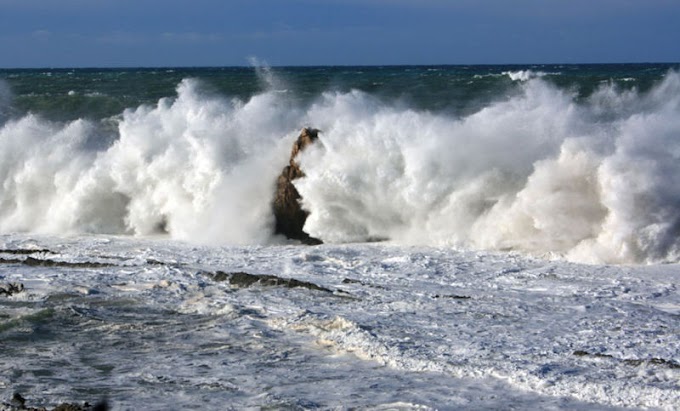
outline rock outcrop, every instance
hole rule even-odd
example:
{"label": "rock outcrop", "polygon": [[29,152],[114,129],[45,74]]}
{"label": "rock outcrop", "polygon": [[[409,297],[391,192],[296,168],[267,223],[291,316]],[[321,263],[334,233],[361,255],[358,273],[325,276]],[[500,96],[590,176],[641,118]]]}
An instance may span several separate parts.
{"label": "rock outcrop", "polygon": [[0,403],[0,411],[80,411],[108,411],[109,407],[106,401],[101,401],[94,405],[87,403],[82,404],[70,403],[62,403],[53,408],[49,409],[44,407],[34,407],[26,405],[27,401],[20,393],[14,393],[10,403]]}
{"label": "rock outcrop", "polygon": [[300,204],[301,196],[291,181],[305,176],[295,159],[299,153],[318,139],[319,130],[311,128],[304,128],[293,146],[289,163],[283,170],[277,181],[277,188],[273,206],[275,219],[275,233],[283,235],[290,239],[298,240],[309,245],[322,244],[320,240],[312,237],[303,231],[304,224],[309,214],[307,211],[303,210]]}
{"label": "rock outcrop", "polygon": [[6,295],[7,296],[11,296],[13,295],[24,291],[24,285],[21,283],[8,283],[5,285],[0,285],[0,296]]}
{"label": "rock outcrop", "polygon": [[286,288],[307,288],[307,289],[332,293],[334,292],[327,288],[312,283],[291,278],[286,278],[273,275],[263,274],[252,274],[244,272],[234,272],[228,273],[221,271],[214,272],[207,275],[217,282],[228,281],[230,285],[236,288],[246,288],[257,285],[267,287],[274,287],[278,286]]}

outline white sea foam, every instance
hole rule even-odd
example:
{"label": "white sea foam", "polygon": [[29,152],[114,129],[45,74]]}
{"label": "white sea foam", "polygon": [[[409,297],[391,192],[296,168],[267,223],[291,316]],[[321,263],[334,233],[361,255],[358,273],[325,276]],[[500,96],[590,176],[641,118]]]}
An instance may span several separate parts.
{"label": "white sea foam", "polygon": [[267,89],[273,92],[288,92],[288,87],[281,77],[274,74],[267,62],[251,55],[248,59],[250,64],[255,70],[257,77],[262,85]]}
{"label": "white sea foam", "polygon": [[[676,286],[680,265],[633,266],[585,265],[526,258],[516,254],[379,244],[327,245],[318,246],[214,247],[160,239],[98,236],[42,236],[33,234],[0,234],[0,288],[10,282],[25,284],[24,292],[0,298],[0,334],[3,344],[0,356],[0,404],[19,390],[37,406],[92,400],[91,393],[106,393],[114,409],[187,409],[199,404],[208,409],[233,408],[324,408],[394,409],[399,401],[442,409],[608,409],[612,407],[677,410],[680,403],[679,379],[680,337],[677,332],[677,313],[680,301]],[[242,271],[267,274],[308,282],[332,291],[257,285],[241,288],[210,274]],[[54,267],[8,263],[22,257],[8,250],[36,250],[30,258],[63,263]],[[82,262],[106,264],[88,269]]]}
{"label": "white sea foam", "polygon": [[463,118],[414,110],[386,103],[360,91],[325,93],[310,106],[301,106],[275,90],[288,88],[265,67],[258,71],[270,89],[243,102],[205,94],[196,80],[185,80],[178,86],[176,99],[162,99],[155,105],[126,110],[118,120],[118,140],[98,152],[88,147],[98,138],[96,126],[84,120],[63,124],[52,123],[33,115],[5,122],[0,131],[0,232],[85,232],[148,235],[165,231],[175,238],[214,243],[265,243],[272,240],[271,204],[275,178],[287,161],[291,143],[304,124],[322,129],[320,142],[302,155],[301,164],[307,176],[296,183],[311,214],[305,230],[327,242],[347,242],[386,238],[395,242],[493,249],[513,249],[531,253],[556,255],[580,261],[629,262],[677,261],[680,257],[679,225],[680,190],[676,187],[680,171],[680,76],[673,71],[650,92],[621,91],[607,83],[585,103],[576,103],[574,96],[524,72],[519,94]]}
{"label": "white sea foam", "polygon": [[[461,120],[387,107],[360,93],[327,96],[309,111],[323,131],[322,144],[306,153],[301,161],[308,178],[296,183],[311,214],[305,229],[312,235],[332,242],[357,241],[373,238],[389,238],[404,243],[447,244],[492,249],[515,249],[536,253],[556,253],[574,260],[618,262],[677,260],[679,256],[678,226],[680,191],[673,186],[680,172],[678,165],[680,124],[680,76],[671,72],[658,87],[644,95],[602,90],[599,94],[609,94],[605,108],[597,98],[590,104],[577,106],[572,96],[537,79],[524,83],[522,95],[490,106]],[[620,115],[605,122],[603,112]],[[615,111],[617,98],[627,109]]]}
{"label": "white sea foam", "polygon": [[521,70],[517,71],[506,71],[501,73],[508,76],[511,80],[516,81],[520,81],[524,82],[532,79],[542,77],[547,75],[547,73],[539,71],[527,70]]}
{"label": "white sea foam", "polygon": [[285,104],[270,93],[259,95],[246,102],[231,102],[199,94],[197,82],[186,80],[179,85],[177,100],[163,99],[154,107],[144,106],[124,113],[119,123],[119,138],[113,145],[100,152],[88,151],[86,141],[93,138],[94,126],[83,119],[64,125],[50,123],[32,115],[5,124],[0,131],[0,178],[3,194],[0,198],[0,227],[2,231],[129,233],[146,235],[165,230],[176,238],[218,242],[239,243],[265,242],[270,236],[270,205],[275,177],[285,163],[291,139],[285,140],[281,131],[283,124],[296,124],[293,110],[273,112]]}

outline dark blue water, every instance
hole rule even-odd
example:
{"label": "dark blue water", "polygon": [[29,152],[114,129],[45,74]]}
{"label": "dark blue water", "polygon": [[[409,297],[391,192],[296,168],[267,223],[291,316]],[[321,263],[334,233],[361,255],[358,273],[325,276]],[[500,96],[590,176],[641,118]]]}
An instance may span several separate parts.
{"label": "dark blue water", "polygon": [[251,67],[95,69],[38,69],[0,70],[0,94],[4,89],[5,111],[18,118],[30,112],[38,114],[48,119],[66,121],[80,118],[101,119],[117,115],[127,108],[135,108],[144,104],[154,104],[163,97],[175,97],[176,88],[182,79],[191,78],[199,79],[204,90],[224,97],[245,100],[260,92],[273,89],[288,94],[295,100],[303,104],[312,102],[325,92],[360,90],[392,103],[405,105],[418,110],[448,111],[462,115],[468,114],[497,100],[510,97],[516,93],[520,80],[530,77],[539,77],[561,88],[573,91],[581,99],[589,96],[604,83],[612,83],[624,90],[632,88],[645,93],[670,70],[680,67],[676,64],[610,64],[606,65],[520,65],[452,66],[290,67],[259,68]]}

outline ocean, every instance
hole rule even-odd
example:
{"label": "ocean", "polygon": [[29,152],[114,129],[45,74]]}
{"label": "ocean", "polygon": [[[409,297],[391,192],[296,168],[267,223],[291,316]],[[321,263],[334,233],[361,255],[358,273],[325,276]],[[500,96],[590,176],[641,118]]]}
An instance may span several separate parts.
{"label": "ocean", "polygon": [[[643,408],[676,409],[680,404],[680,298],[677,288],[680,273],[680,67],[677,63],[594,65],[151,68],[105,69],[1,69],[0,79],[0,410],[11,409],[12,394],[20,393],[31,407],[106,400],[111,409],[596,409]],[[294,182],[308,216],[304,230],[325,244],[307,247],[275,234],[272,204],[277,177],[289,161],[292,144],[305,126],[320,129],[319,140],[297,158],[306,176]]]}

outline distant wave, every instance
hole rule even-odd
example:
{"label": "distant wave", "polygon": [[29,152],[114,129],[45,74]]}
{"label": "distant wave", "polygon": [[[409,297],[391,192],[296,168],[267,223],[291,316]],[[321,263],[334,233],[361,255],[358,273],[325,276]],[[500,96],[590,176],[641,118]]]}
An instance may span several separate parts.
{"label": "distant wave", "polygon": [[506,71],[501,74],[503,75],[507,75],[511,80],[516,81],[527,81],[531,79],[543,77],[549,75],[558,75],[561,73],[548,73],[540,71],[526,70],[521,70],[517,71]]}
{"label": "distant wave", "polygon": [[475,79],[481,79],[489,77],[497,78],[506,76],[513,81],[525,82],[532,79],[543,77],[550,75],[559,75],[559,72],[550,73],[541,71],[536,71],[527,69],[527,70],[508,71],[504,71],[499,73],[477,74],[472,77]]}
{"label": "distant wave", "polygon": [[163,98],[155,105],[128,109],[117,118],[116,137],[104,145],[99,125],[85,120],[56,124],[33,114],[10,119],[1,115],[12,104],[7,88],[0,83],[0,232],[155,234],[166,233],[177,239],[224,244],[259,244],[275,241],[270,207],[276,176],[287,161],[291,144],[302,126],[309,125],[322,129],[321,143],[302,154],[301,163],[307,177],[295,183],[310,214],[305,230],[327,242],[350,242],[384,238],[403,244],[420,244],[519,251],[589,262],[637,263],[680,260],[680,74],[671,72],[649,92],[621,91],[613,84],[604,84],[584,102],[578,102],[573,95],[542,80],[540,73],[522,72],[507,75],[522,81],[520,93],[461,118],[394,105],[360,91],[323,93],[311,104],[301,104],[291,93],[276,92],[288,88],[266,68],[260,74],[270,89],[245,101],[206,94],[195,80],[186,79],[177,86],[177,98]]}

